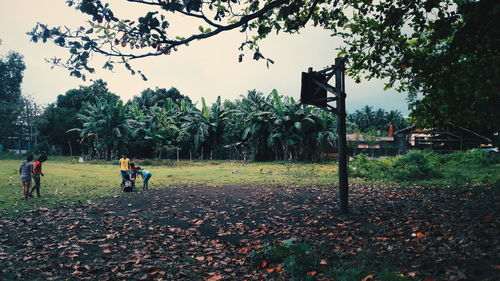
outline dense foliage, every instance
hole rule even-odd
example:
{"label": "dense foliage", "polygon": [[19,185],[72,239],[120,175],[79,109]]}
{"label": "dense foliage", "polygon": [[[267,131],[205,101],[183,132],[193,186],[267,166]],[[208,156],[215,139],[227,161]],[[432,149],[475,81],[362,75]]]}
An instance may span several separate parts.
{"label": "dense foliage", "polygon": [[[72,123],[81,125],[68,130],[67,133],[79,132],[80,143],[86,147],[82,152],[92,158],[115,158],[118,153],[125,152],[137,157],[201,158],[263,160],[318,160],[322,154],[334,149],[336,137],[336,117],[331,113],[297,103],[293,98],[280,96],[275,90],[267,96],[255,91],[249,91],[247,95],[235,101],[221,101],[220,97],[209,107],[202,98],[201,110],[195,107],[189,100],[184,98],[177,102],[169,96],[151,103],[150,90],[145,90],[140,97],[135,97],[128,103],[117,100],[98,97],[84,105],[77,115],[80,122]],[[147,96],[148,102],[143,101]]]}
{"label": "dense foliage", "polygon": [[54,152],[52,148],[53,145],[57,147],[60,153],[69,155],[80,154],[80,136],[75,133],[68,133],[68,130],[75,128],[82,128],[82,121],[77,117],[86,103],[95,101],[96,98],[106,100],[113,104],[120,100],[117,95],[110,93],[105,82],[101,80],[97,80],[89,86],[82,86],[78,89],[73,89],[69,90],[64,94],[59,95],[56,102],[48,105],[43,114],[38,118],[37,127],[40,135],[38,149],[49,152]]}
{"label": "dense foliage", "polygon": [[[127,102],[121,101],[117,95],[110,92],[105,82],[98,79],[90,85],[72,89],[57,97],[57,101],[45,107],[42,114],[33,119],[37,130],[30,127],[37,141],[30,140],[36,152],[66,155],[83,155],[93,159],[113,159],[121,152],[125,152],[134,157],[145,158],[214,159],[279,160],[318,161],[327,153],[336,151],[337,129],[336,116],[326,111],[297,103],[293,98],[281,96],[274,89],[268,96],[253,90],[235,101],[223,100],[219,97],[212,105],[207,105],[203,97],[199,108],[175,88],[167,90],[162,88],[146,89]],[[375,110],[367,106],[348,116],[348,133],[368,133],[375,129],[379,130],[378,135],[386,135],[388,123],[392,122],[397,130],[403,126],[404,120],[400,112],[396,110],[387,112],[382,109]],[[34,106],[33,102],[27,102],[24,107],[28,112]]]}
{"label": "dense foliage", "polygon": [[398,182],[415,181],[431,181],[435,184],[440,181],[449,184],[458,184],[484,182],[490,182],[496,177],[498,166],[500,159],[497,155],[490,154],[480,150],[477,149],[464,152],[456,152],[449,154],[442,155],[427,151],[414,151],[404,155],[389,158],[381,160],[369,160],[367,156],[362,154],[357,156],[350,166],[350,176],[379,180],[386,180]]}
{"label": "dense foliage", "polygon": [[5,57],[0,56],[0,133],[0,144],[6,144],[13,137],[17,137],[16,130],[16,124],[17,118],[21,112],[21,109],[24,102],[21,93],[21,85],[25,68],[23,58],[19,53],[11,52]]}

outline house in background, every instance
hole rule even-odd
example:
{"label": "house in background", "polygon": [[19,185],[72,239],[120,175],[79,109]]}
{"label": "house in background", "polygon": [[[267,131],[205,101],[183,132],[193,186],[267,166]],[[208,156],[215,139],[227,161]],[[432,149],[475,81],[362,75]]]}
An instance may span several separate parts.
{"label": "house in background", "polygon": [[395,155],[397,152],[397,147],[394,140],[394,136],[385,136],[381,137],[373,136],[362,134],[347,134],[346,138],[350,152],[350,154],[354,155],[361,154],[365,154],[373,156],[382,156]]}
{"label": "house in background", "polygon": [[426,149],[441,153],[448,153],[456,151],[461,151],[480,147],[483,143],[492,143],[491,139],[481,135],[469,129],[451,123],[438,127],[430,129],[415,129],[415,126],[410,126],[395,132],[395,140],[397,144],[397,154],[403,154],[410,150],[422,150]]}

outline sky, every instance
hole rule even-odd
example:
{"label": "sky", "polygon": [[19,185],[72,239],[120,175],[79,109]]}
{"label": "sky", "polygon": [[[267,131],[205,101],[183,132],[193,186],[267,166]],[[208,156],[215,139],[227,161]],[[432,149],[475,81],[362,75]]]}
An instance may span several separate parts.
{"label": "sky", "polygon": [[[117,65],[113,72],[101,68],[105,59],[97,54],[90,63],[96,68],[96,74],[87,77],[94,80],[101,79],[107,82],[110,90],[126,101],[137,95],[146,88],[176,88],[183,94],[188,96],[198,104],[203,96],[209,105],[220,95],[222,99],[234,100],[254,89],[267,95],[275,88],[279,94],[299,99],[301,73],[311,67],[317,71],[334,63],[340,41],[330,36],[329,32],[320,28],[307,27],[298,35],[281,34],[269,36],[261,44],[261,50],[264,55],[274,60],[275,64],[267,68],[265,62],[252,60],[252,53],[245,53],[243,62],[238,64],[239,46],[246,36],[236,30],[223,33],[211,38],[194,42],[169,56],[142,59],[131,62],[132,66],[143,71],[149,80],[144,82],[139,76],[131,76],[127,70]],[[52,67],[45,59],[56,57],[67,58],[68,51],[51,43],[33,43],[27,34],[38,22],[54,26],[63,26],[74,27],[85,26],[89,18],[67,5],[65,0],[20,0],[16,1],[0,0],[0,56],[4,56],[10,51],[15,51],[23,55],[26,66],[22,88],[23,95],[31,95],[38,104],[48,104],[54,102],[59,94],[64,94],[67,90],[91,84],[70,76],[66,69]],[[383,91],[384,82],[379,80],[363,81],[359,84],[354,83],[353,79],[346,77],[347,107],[349,113],[366,105],[387,110],[399,110],[406,116],[408,112],[405,94],[391,90]],[[135,3],[129,3],[123,0],[110,0],[111,6],[117,17],[135,19],[144,15],[149,7]],[[180,15],[172,17],[167,15],[174,33],[187,37],[197,30],[199,23]]]}

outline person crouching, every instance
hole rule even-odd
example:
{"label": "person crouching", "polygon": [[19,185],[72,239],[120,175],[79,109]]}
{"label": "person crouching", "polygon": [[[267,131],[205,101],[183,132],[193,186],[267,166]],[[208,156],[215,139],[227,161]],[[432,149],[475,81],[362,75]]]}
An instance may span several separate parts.
{"label": "person crouching", "polygon": [[140,167],[137,167],[137,170],[139,174],[140,174],[143,179],[143,191],[146,191],[148,188],[148,182],[152,175],[149,171],[145,170]]}

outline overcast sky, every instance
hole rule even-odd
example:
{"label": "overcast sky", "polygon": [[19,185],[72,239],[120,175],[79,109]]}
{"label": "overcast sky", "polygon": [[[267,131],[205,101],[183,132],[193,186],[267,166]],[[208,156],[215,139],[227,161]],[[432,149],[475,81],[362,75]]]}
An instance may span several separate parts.
{"label": "overcast sky", "polygon": [[[326,31],[312,27],[304,30],[298,35],[279,34],[265,39],[260,46],[264,55],[274,60],[275,64],[268,69],[264,62],[251,60],[252,54],[247,52],[243,63],[238,63],[238,49],[245,36],[237,31],[231,31],[220,34],[216,37],[194,42],[187,47],[182,47],[171,55],[134,61],[132,65],[147,74],[148,81],[144,81],[138,76],[132,76],[120,66],[116,66],[114,73],[101,69],[103,58],[96,56],[91,60],[97,71],[90,79],[102,79],[107,82],[110,90],[120,96],[126,101],[146,88],[165,88],[176,87],[182,94],[187,95],[196,103],[204,96],[209,104],[219,96],[223,99],[233,100],[253,89],[267,94],[276,88],[281,95],[293,96],[298,99],[300,91],[300,73],[310,67],[319,70],[333,63],[336,53],[335,49],[340,43]],[[45,62],[44,58],[67,57],[67,50],[57,47],[51,43],[43,44],[33,44],[25,33],[29,31],[39,22],[50,25],[86,26],[87,17],[66,5],[65,0],[0,0],[0,55],[4,56],[11,50],[21,53],[24,57],[26,69],[22,86],[23,94],[30,95],[39,103],[46,104],[54,102],[57,96],[73,88],[91,83],[69,76],[68,70],[57,68],[51,69],[51,65]],[[351,112],[366,105],[387,110],[400,110],[405,116],[408,111],[404,94],[383,90],[383,81],[364,81],[360,84],[354,83],[352,79],[347,78],[346,90],[347,94],[347,110]],[[128,3],[123,0],[111,0],[111,4],[116,16],[134,19],[145,14],[143,5]],[[186,36],[200,24],[181,17],[167,17],[177,33]]]}

